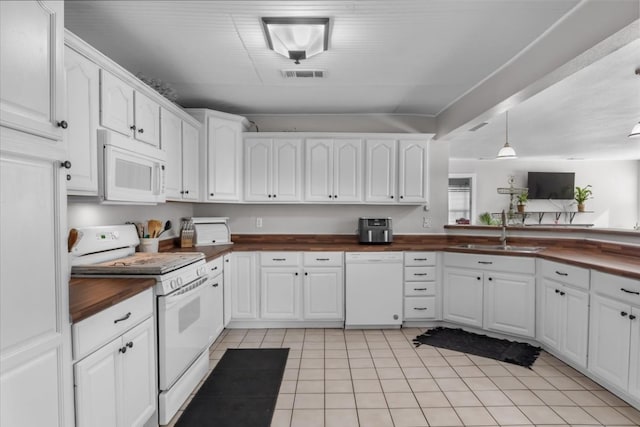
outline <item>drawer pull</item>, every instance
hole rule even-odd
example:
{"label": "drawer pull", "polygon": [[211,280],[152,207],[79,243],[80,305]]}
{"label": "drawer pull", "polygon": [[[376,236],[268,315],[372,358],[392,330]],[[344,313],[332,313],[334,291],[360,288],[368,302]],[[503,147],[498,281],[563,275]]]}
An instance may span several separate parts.
{"label": "drawer pull", "polygon": [[286,261],[286,258],[272,258],[272,261]]}
{"label": "drawer pull", "polygon": [[478,261],[479,264],[490,265],[494,263],[490,261]]}
{"label": "drawer pull", "polygon": [[636,318],[636,316],[634,315],[629,315],[629,319],[631,320],[635,320]]}
{"label": "drawer pull", "polygon": [[126,347],[131,348],[132,348],[134,344],[132,343],[134,342],[129,341],[131,342],[126,343]]}
{"label": "drawer pull", "polygon": [[218,269],[218,266],[215,266],[210,270],[214,271]]}
{"label": "drawer pull", "polygon": [[565,292],[561,291],[560,290],[560,295],[563,296],[565,295]]}
{"label": "drawer pull", "polygon": [[426,288],[414,288],[415,291],[425,291],[428,289]]}
{"label": "drawer pull", "polygon": [[568,276],[568,273],[562,272],[556,270],[555,273],[558,275],[564,276]]}
{"label": "drawer pull", "polygon": [[214,287],[218,287],[219,285],[219,283],[215,283],[211,286]]}
{"label": "drawer pull", "polygon": [[637,295],[640,295],[640,292],[635,291],[631,291],[624,288],[620,288],[620,290],[626,293]]}
{"label": "drawer pull", "polygon": [[414,276],[425,276],[428,274],[426,273],[414,273]]}
{"label": "drawer pull", "polygon": [[619,314],[623,317],[625,317],[629,314],[628,313],[623,311]]}
{"label": "drawer pull", "polygon": [[414,261],[427,261],[427,258],[414,258]]}
{"label": "drawer pull", "polygon": [[555,289],[555,293],[557,294],[561,292],[557,289]]}
{"label": "drawer pull", "polygon": [[331,259],[327,258],[316,258],[316,261],[328,261]]}
{"label": "drawer pull", "polygon": [[125,347],[121,347],[119,350],[119,352],[124,354],[125,352],[126,354],[127,349],[126,345]]}
{"label": "drawer pull", "polygon": [[114,320],[114,324],[118,323],[119,322],[124,321],[130,318],[130,317],[132,313],[130,312],[129,311],[126,315],[121,318]]}
{"label": "drawer pull", "polygon": [[414,307],[414,310],[423,311],[428,309],[425,307]]}

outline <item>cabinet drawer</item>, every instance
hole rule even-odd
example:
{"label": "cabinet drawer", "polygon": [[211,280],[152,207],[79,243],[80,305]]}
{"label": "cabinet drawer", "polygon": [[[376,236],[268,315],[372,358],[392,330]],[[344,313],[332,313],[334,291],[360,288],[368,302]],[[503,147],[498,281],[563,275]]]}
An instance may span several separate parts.
{"label": "cabinet drawer", "polygon": [[301,253],[297,252],[261,252],[260,254],[261,266],[299,266],[301,263]]}
{"label": "cabinet drawer", "polygon": [[474,254],[452,253],[446,253],[444,259],[447,266],[467,268],[472,268],[476,270],[484,270],[510,272],[524,274],[535,274],[535,259],[527,257],[520,257],[496,255]]}
{"label": "cabinet drawer", "polygon": [[436,263],[436,252],[404,252],[404,266],[434,266]]}
{"label": "cabinet drawer", "polygon": [[343,266],[343,252],[304,252],[303,257],[304,262],[304,266]]}
{"label": "cabinet drawer", "polygon": [[152,289],[150,288],[130,298],[72,325],[73,355],[75,360],[79,360],[91,352],[115,338],[153,314],[153,296]]}
{"label": "cabinet drawer", "polygon": [[633,305],[640,306],[640,280],[636,280],[629,278],[618,276],[597,271],[592,271],[591,276],[592,287],[597,293],[614,298]]}
{"label": "cabinet drawer", "polygon": [[541,260],[541,270],[544,277],[572,286],[589,290],[589,269],[579,267],[562,263],[544,260]]}
{"label": "cabinet drawer", "polygon": [[214,277],[222,273],[223,271],[223,257],[221,256],[219,257],[214,259],[206,263],[207,273],[209,276]]}
{"label": "cabinet drawer", "polygon": [[436,286],[435,282],[405,282],[404,288],[405,290],[405,296],[432,296],[436,294]]}
{"label": "cabinet drawer", "polygon": [[404,311],[404,320],[418,319],[431,318],[435,318],[435,297],[431,296],[432,297],[406,297],[404,301],[405,302]]}
{"label": "cabinet drawer", "polygon": [[436,279],[436,271],[435,267],[405,267],[405,281],[432,281]]}

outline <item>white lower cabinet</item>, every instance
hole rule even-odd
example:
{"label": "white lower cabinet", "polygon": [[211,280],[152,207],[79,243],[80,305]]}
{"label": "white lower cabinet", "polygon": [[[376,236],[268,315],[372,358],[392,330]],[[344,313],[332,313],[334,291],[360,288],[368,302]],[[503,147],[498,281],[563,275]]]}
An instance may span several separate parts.
{"label": "white lower cabinet", "polygon": [[437,285],[436,252],[404,252],[404,314],[403,319],[408,321],[417,320],[436,319],[439,317],[437,309],[436,299]]}
{"label": "white lower cabinet", "polygon": [[450,321],[476,327],[505,333],[530,337],[535,337],[535,262],[533,258],[447,253],[445,257],[443,292],[443,318]]}
{"label": "white lower cabinet", "polygon": [[156,389],[155,336],[152,316],[140,324],[102,347],[77,363],[74,368],[76,392],[76,426],[83,427],[143,426],[155,411],[157,399]]}
{"label": "white lower cabinet", "polygon": [[305,320],[344,320],[344,272],[342,267],[305,267],[303,281],[303,316]]}
{"label": "white lower cabinet", "polygon": [[209,277],[206,294],[206,306],[210,308],[209,312],[204,314],[208,317],[207,323],[209,330],[209,344],[214,342],[224,328],[224,297],[223,290],[224,286],[223,267],[223,258],[220,257],[206,263],[206,266]]}
{"label": "white lower cabinet", "polygon": [[300,269],[297,267],[265,267],[263,266],[261,270],[261,305],[260,316],[262,319],[275,320],[295,320],[300,319],[300,308],[301,282]]}
{"label": "white lower cabinet", "polygon": [[258,318],[257,300],[258,294],[257,260],[258,254],[254,252],[234,252],[231,257],[231,279],[230,283],[231,293],[231,320],[250,320]]}
{"label": "white lower cabinet", "polygon": [[233,258],[232,254],[228,254],[223,256],[223,264],[224,262],[223,271],[223,301],[223,324],[226,328],[231,320],[232,306],[232,297],[233,271],[232,262]]}

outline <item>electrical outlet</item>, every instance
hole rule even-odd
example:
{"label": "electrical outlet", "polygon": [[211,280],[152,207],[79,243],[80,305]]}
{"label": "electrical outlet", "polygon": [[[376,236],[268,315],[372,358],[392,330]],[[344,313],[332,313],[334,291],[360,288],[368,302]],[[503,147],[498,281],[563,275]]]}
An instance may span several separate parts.
{"label": "electrical outlet", "polygon": [[263,224],[262,218],[261,217],[257,217],[256,220],[256,228],[262,228]]}
{"label": "electrical outlet", "polygon": [[430,228],[432,227],[432,223],[431,218],[427,217],[423,217],[423,225],[422,223],[423,228]]}

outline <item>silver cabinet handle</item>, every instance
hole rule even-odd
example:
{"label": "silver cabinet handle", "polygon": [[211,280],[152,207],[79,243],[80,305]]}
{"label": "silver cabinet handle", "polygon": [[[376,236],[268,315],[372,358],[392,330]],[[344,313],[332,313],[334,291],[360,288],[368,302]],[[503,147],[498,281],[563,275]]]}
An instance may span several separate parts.
{"label": "silver cabinet handle", "polygon": [[129,311],[126,315],[121,318],[114,320],[114,324],[118,323],[119,322],[124,321],[130,318],[130,317],[132,313],[130,312]]}

